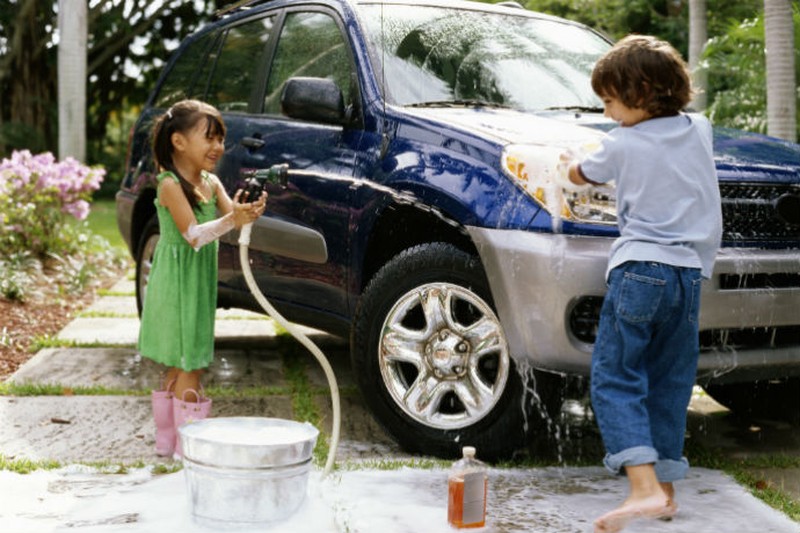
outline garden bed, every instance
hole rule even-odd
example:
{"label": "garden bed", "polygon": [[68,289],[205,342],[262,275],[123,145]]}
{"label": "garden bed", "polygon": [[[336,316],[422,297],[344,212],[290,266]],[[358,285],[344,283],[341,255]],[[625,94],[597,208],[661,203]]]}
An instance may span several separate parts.
{"label": "garden bed", "polygon": [[4,380],[35,354],[37,343],[55,336],[83,309],[89,306],[95,299],[98,291],[110,287],[119,280],[128,267],[108,266],[100,270],[99,276],[77,293],[70,293],[65,291],[63,280],[57,275],[43,275],[37,279],[35,293],[24,301],[12,300],[0,297],[0,338],[0,381]]}

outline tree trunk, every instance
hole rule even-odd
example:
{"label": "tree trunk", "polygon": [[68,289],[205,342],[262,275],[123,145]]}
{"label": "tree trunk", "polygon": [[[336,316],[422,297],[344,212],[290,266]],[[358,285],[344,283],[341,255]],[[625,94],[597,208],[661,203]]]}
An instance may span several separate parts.
{"label": "tree trunk", "polygon": [[87,0],[58,0],[58,18],[59,38],[58,53],[58,74],[59,158],[70,156],[84,162],[86,153],[86,106],[87,84]]}
{"label": "tree trunk", "polygon": [[0,100],[0,154],[19,148],[27,148],[34,152],[42,151],[51,146],[55,133],[52,103],[54,99],[56,84],[54,56],[48,48],[48,33],[46,26],[52,17],[53,5],[49,0],[20,0],[16,7],[16,12],[7,28],[7,43],[6,54],[0,58],[0,86],[3,96]]}
{"label": "tree trunk", "polygon": [[707,13],[706,0],[689,0],[689,66],[691,70],[693,83],[696,93],[692,101],[692,106],[697,112],[705,109],[707,105],[706,91],[707,87],[707,70],[700,65],[700,60],[707,41]]}
{"label": "tree trunk", "polygon": [[764,7],[767,99],[767,131],[769,135],[792,141],[797,141],[796,104],[797,95],[794,58],[794,35],[792,6],[790,0],[764,0]]}

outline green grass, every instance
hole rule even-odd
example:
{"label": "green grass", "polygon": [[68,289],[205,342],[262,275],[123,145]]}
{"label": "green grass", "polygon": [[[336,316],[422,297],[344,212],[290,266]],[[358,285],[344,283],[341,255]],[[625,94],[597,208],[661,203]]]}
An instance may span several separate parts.
{"label": "green grass", "polygon": [[116,207],[114,199],[95,199],[92,203],[90,212],[87,221],[90,230],[106,239],[113,248],[122,248],[127,254],[127,247],[118,229],[116,218]]}
{"label": "green grass", "polygon": [[61,339],[51,335],[37,335],[31,340],[31,344],[28,348],[29,352],[34,353],[46,348],[111,348],[128,347],[132,345],[128,344],[121,344],[98,342],[81,342],[69,339]]}
{"label": "green grass", "polygon": [[19,383],[13,382],[4,382],[0,384],[0,396],[22,397],[39,396],[142,396],[149,395],[149,391],[141,390],[132,390],[99,386],[78,386],[72,387],[57,383],[46,383],[46,384],[23,382]]}
{"label": "green grass", "polygon": [[[157,475],[174,473],[182,469],[182,463],[163,464],[149,465],[141,460],[130,463],[120,463],[105,461],[85,462],[76,463],[96,469],[100,474],[125,474],[134,469],[150,468],[153,474]],[[0,453],[0,470],[8,471],[20,474],[28,474],[34,471],[43,470],[57,470],[66,465],[54,460],[34,460],[23,458],[6,457]]]}

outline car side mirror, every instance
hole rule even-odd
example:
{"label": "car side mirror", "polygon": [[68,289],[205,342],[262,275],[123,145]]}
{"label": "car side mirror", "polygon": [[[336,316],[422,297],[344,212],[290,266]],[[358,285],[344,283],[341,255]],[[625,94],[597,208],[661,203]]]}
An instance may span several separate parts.
{"label": "car side mirror", "polygon": [[281,96],[281,105],[283,113],[289,117],[304,120],[333,124],[345,124],[346,118],[342,92],[332,80],[325,78],[295,77],[287,80]]}

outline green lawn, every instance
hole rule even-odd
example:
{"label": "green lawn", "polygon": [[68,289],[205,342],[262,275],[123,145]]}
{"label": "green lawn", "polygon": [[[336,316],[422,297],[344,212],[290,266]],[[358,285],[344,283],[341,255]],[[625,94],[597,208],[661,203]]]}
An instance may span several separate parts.
{"label": "green lawn", "polygon": [[92,203],[90,213],[87,219],[88,224],[91,231],[103,237],[115,248],[120,248],[127,253],[127,247],[118,229],[116,218],[116,209],[114,199],[104,199],[95,199]]}

